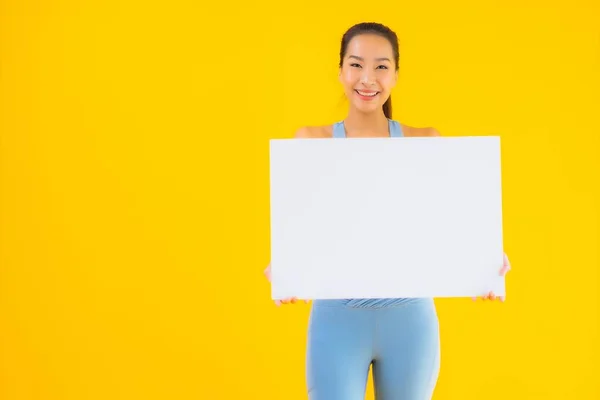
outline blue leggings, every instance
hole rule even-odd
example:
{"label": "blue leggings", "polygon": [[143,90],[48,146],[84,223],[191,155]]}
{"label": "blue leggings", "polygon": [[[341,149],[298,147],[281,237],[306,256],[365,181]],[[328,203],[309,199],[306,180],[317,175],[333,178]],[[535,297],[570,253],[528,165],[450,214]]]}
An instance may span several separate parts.
{"label": "blue leggings", "polygon": [[307,387],[310,400],[364,400],[369,370],[372,364],[375,396],[377,400],[431,400],[438,377],[440,365],[440,347],[438,317],[433,299],[350,299],[345,300],[314,300],[310,314],[307,349]]}

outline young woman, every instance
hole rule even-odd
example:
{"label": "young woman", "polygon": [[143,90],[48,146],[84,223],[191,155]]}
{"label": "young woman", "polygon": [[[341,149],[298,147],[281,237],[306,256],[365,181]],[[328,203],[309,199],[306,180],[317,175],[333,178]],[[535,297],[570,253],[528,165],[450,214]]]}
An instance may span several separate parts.
{"label": "young woman", "polygon": [[[437,313],[433,299],[421,298],[397,298],[393,299],[349,299],[313,301],[310,317],[307,350],[307,383],[309,398],[313,400],[355,400],[364,399],[369,370],[372,365],[376,400],[423,400],[431,398],[437,381],[440,365],[440,345]],[[397,35],[386,26],[375,23],[361,23],[350,28],[342,37],[339,66],[339,77],[350,105],[347,117],[342,121],[327,126],[303,127],[295,135],[299,138],[322,138],[438,136],[436,129],[411,127],[393,120],[390,94],[396,83],[398,75],[399,53]],[[510,268],[506,254],[499,274],[504,275]],[[296,297],[275,302],[279,304],[296,303]],[[495,293],[488,293],[483,299],[496,299]],[[264,272],[270,281],[270,264]]]}

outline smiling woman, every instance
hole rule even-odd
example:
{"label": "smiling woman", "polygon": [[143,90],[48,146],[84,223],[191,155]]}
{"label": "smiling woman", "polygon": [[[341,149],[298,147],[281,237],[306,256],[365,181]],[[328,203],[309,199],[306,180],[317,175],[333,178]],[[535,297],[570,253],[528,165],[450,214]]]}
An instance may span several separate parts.
{"label": "smiling woman", "polygon": [[[398,298],[394,299],[359,299],[315,300],[311,308],[307,350],[307,383],[310,400],[356,400],[364,398],[369,370],[372,365],[376,400],[424,400],[432,397],[440,369],[440,341],[438,317],[433,298]],[[342,37],[339,64],[339,78],[349,102],[349,110],[345,119],[331,125],[299,128],[296,138],[396,137],[411,136],[439,136],[435,128],[418,128],[404,125],[392,118],[391,93],[397,82],[399,66],[398,38],[390,28],[377,23],[361,23],[351,27]],[[498,266],[501,276],[509,270],[508,260],[505,256],[505,266]],[[290,298],[277,303],[295,303],[297,298]],[[494,293],[489,293],[484,298],[495,299]],[[270,280],[270,265],[265,272]]]}
{"label": "smiling woman", "polygon": [[363,23],[352,27],[343,35],[340,54],[340,80],[344,87],[346,96],[351,101],[353,108],[368,114],[380,108],[386,118],[392,118],[391,93],[397,82],[399,65],[399,49],[397,35],[388,28],[379,24],[371,23]]}
{"label": "smiling woman", "polygon": [[392,103],[391,94],[398,81],[399,61],[399,48],[397,35],[386,26],[376,23],[361,23],[353,26],[344,33],[341,41],[339,65],[339,80],[342,85],[350,106],[345,120],[331,125],[319,126],[305,126],[298,129],[295,136],[301,138],[354,137],[427,136],[440,136],[439,132],[434,127],[415,127],[406,125],[392,119]]}

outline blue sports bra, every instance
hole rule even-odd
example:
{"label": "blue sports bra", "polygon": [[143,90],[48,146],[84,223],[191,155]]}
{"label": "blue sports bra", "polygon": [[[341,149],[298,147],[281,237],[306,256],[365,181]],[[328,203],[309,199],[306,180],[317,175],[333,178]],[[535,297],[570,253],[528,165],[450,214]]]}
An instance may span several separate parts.
{"label": "blue sports bra", "polygon": [[[403,135],[402,128],[399,122],[388,118],[388,122],[390,137],[402,137]],[[346,133],[343,120],[333,124],[333,138],[346,138]]]}

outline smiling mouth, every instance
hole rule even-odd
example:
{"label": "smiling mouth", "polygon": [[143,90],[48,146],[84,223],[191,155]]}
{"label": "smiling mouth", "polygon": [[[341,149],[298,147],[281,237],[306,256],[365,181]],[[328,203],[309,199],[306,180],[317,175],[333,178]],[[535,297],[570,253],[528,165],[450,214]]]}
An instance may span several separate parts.
{"label": "smiling mouth", "polygon": [[362,92],[364,91],[355,90],[355,92],[361,96],[366,97],[375,97],[380,92]]}

